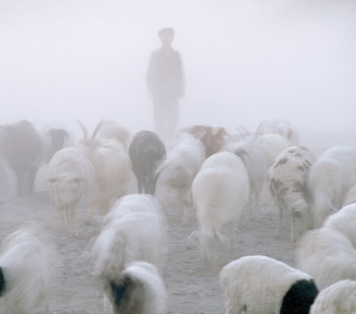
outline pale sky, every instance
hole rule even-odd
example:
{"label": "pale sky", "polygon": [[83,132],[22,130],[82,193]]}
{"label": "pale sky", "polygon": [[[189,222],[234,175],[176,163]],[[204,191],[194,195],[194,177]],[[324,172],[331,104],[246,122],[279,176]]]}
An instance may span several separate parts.
{"label": "pale sky", "polygon": [[230,128],[242,124],[253,132],[263,119],[282,118],[299,127],[324,130],[341,130],[355,128],[356,116],[356,2],[352,0],[201,0],[112,1],[106,0],[0,0],[0,84],[1,124],[27,119],[39,125],[54,120],[62,121],[79,130],[76,122],[78,118],[91,128],[103,118],[113,120],[132,131],[152,128],[151,100],[146,87],[145,78],[150,52],[160,46],[157,30],[170,25],[176,32],[173,47],[181,53],[186,75],[186,95],[181,101],[181,125],[208,124]]}

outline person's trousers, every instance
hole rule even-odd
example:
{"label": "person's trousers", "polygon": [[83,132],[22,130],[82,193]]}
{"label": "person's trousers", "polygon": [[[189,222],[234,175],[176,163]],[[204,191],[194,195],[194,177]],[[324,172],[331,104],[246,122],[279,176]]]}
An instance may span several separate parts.
{"label": "person's trousers", "polygon": [[154,115],[154,123],[155,131],[161,138],[167,147],[173,143],[175,137],[175,133],[179,122],[180,115],[180,111],[178,99],[167,98],[161,97],[163,98],[158,98],[154,99],[153,107]]}

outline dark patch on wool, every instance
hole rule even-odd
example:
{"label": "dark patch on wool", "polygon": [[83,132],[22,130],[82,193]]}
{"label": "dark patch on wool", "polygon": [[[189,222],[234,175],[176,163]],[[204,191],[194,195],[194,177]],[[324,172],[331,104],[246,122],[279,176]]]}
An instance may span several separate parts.
{"label": "dark patch on wool", "polygon": [[278,166],[286,164],[289,160],[289,159],[290,158],[287,157],[283,158],[276,163],[275,167],[279,167]]}
{"label": "dark patch on wool", "polygon": [[0,267],[0,298],[3,295],[6,287],[5,282],[5,280],[2,267]]}
{"label": "dark patch on wool", "polygon": [[292,285],[285,295],[283,299],[280,314],[308,314],[310,308],[314,301],[317,296],[318,292],[317,288],[313,280],[307,280],[303,279],[296,282]]}

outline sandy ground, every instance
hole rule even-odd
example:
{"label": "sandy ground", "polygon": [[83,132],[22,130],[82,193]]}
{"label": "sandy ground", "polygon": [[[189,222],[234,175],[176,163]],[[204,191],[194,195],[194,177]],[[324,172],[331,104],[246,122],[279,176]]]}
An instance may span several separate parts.
{"label": "sandy ground", "polygon": [[[218,275],[222,267],[231,261],[237,259],[242,256],[259,254],[272,257],[295,267],[294,249],[296,244],[290,242],[291,221],[288,213],[284,215],[282,235],[279,239],[274,239],[277,217],[277,207],[270,203],[266,190],[261,201],[261,212],[255,220],[251,218],[247,209],[243,213],[241,218],[235,230],[233,250],[227,252],[221,244],[218,245],[218,258],[215,265],[208,267],[201,261],[197,244],[187,245],[187,238],[197,227],[193,212],[194,207],[190,206],[189,219],[187,225],[182,225],[177,213],[174,194],[170,192],[159,181],[156,196],[161,203],[167,218],[169,234],[169,251],[162,275],[169,296],[167,313],[212,314],[225,314],[225,297],[218,279]],[[60,213],[55,211],[50,198],[50,194],[37,182],[38,191],[31,197],[18,198],[10,191],[6,194],[0,195],[0,240],[20,227],[30,225],[39,227],[43,236],[52,244],[57,254],[58,265],[56,269],[50,301],[50,311],[57,314],[72,313],[102,313],[102,292],[101,287],[92,275],[94,261],[88,252],[100,231],[100,222],[87,220],[88,208],[85,201],[81,203],[78,212],[78,237],[68,237],[63,230],[63,219]],[[136,181],[132,178],[130,193],[136,193]],[[43,168],[39,173],[39,178],[43,173]],[[45,313],[43,309],[37,313]]]}

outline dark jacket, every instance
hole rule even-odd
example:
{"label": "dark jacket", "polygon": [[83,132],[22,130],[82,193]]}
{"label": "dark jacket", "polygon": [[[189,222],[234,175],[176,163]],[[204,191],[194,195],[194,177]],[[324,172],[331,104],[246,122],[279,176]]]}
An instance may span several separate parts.
{"label": "dark jacket", "polygon": [[149,66],[147,76],[147,85],[150,92],[153,98],[160,97],[177,99],[183,97],[184,93],[184,79],[183,68],[180,53],[172,49],[172,53],[168,55],[163,52],[161,48],[152,52],[149,63]]}

